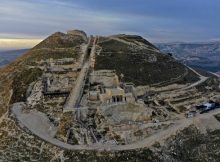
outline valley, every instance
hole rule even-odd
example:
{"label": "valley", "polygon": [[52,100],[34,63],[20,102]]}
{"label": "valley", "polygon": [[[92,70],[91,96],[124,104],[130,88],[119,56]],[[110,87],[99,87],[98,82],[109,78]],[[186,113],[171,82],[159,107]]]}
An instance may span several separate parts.
{"label": "valley", "polygon": [[220,70],[220,66],[219,62],[220,58],[220,43],[218,42],[210,42],[205,43],[170,43],[164,44],[162,43],[156,44],[159,49],[163,52],[168,53],[172,53],[177,59],[186,64],[192,67],[202,69],[208,71],[214,72],[218,72]]}

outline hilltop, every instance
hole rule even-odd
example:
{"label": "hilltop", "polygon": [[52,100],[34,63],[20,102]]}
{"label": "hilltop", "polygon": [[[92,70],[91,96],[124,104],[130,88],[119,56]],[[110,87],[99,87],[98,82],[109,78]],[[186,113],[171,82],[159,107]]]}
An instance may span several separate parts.
{"label": "hilltop", "polygon": [[143,38],[139,36],[129,35],[117,35],[113,36],[107,37],[102,37],[98,40],[98,44],[101,48],[101,52],[97,55],[96,60],[95,69],[110,69],[115,70],[119,76],[123,74],[123,80],[127,82],[131,82],[137,85],[143,85],[163,83],[170,82],[180,81],[192,82],[197,80],[196,76],[188,69],[169,55],[164,55],[152,44]]}
{"label": "hilltop", "polygon": [[197,115],[194,119],[185,117],[189,112],[194,111],[195,107],[210,100],[216,104],[220,102],[220,96],[219,77],[204,71],[195,70],[177,61],[172,55],[163,53],[151,43],[141,36],[120,34],[109,36],[88,36],[84,31],[74,30],[66,33],[57,32],[48,37],[16,60],[0,70],[0,159],[4,161],[102,161],[177,161],[196,161],[200,159],[215,159],[219,160],[218,154],[219,146],[219,109],[201,115],[202,110],[196,110]]}

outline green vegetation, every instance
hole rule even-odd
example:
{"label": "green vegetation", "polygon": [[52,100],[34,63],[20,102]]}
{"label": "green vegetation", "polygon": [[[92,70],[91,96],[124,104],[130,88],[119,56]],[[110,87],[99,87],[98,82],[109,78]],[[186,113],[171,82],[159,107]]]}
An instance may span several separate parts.
{"label": "green vegetation", "polygon": [[[0,149],[0,161],[15,162],[27,162],[34,161],[47,162],[51,160],[54,156],[53,151],[58,149],[56,147],[51,145],[44,142],[38,138],[25,132],[19,128],[13,120],[4,120],[0,125],[0,144],[1,142]],[[12,134],[10,135],[8,134],[8,130]],[[41,149],[42,147],[43,145],[43,149]]]}
{"label": "green vegetation", "polygon": [[28,88],[31,83],[37,81],[37,80],[41,75],[42,77],[42,70],[38,68],[34,68],[30,69],[25,69],[20,72],[16,73],[14,77],[12,86],[13,92],[13,94],[10,102],[13,103],[18,102],[22,102],[26,101],[26,93]]}
{"label": "green vegetation", "polygon": [[220,81],[216,78],[208,78],[205,82],[195,87],[200,91],[203,92],[207,92],[208,91],[206,87],[209,87],[211,91],[215,91],[220,92],[220,86],[219,88]]}
{"label": "green vegetation", "polygon": [[186,76],[185,76],[180,80],[175,83],[182,84],[193,83],[199,80],[200,79],[199,76],[192,71],[188,69],[188,72]]}
{"label": "green vegetation", "polygon": [[[123,78],[125,82],[132,82],[137,85],[142,85],[153,84],[171,80],[173,78],[177,78],[181,75],[185,73],[185,66],[179,63],[171,57],[166,55],[163,55],[157,52],[151,50],[145,49],[134,49],[128,45],[124,43],[114,40],[110,40],[99,44],[102,48],[101,54],[96,56],[96,61],[95,68],[96,70],[105,69],[115,69],[118,75],[124,74],[124,78]],[[193,73],[194,77],[196,75]],[[155,59],[155,61],[151,61]]]}
{"label": "green vegetation", "polygon": [[49,58],[56,59],[69,58],[73,58],[77,59],[79,56],[80,52],[79,48],[68,48],[70,49],[66,48],[68,49],[46,49],[32,50],[31,51],[30,50],[31,54],[26,61],[28,63],[30,63],[42,60],[51,59]]}
{"label": "green vegetation", "polygon": [[72,126],[73,128],[73,122],[72,113],[64,113],[62,117],[61,118],[60,124],[58,129],[57,136],[56,134],[57,138],[63,139],[61,138],[66,137],[68,131]]}
{"label": "green vegetation", "polygon": [[98,44],[102,47],[102,51],[103,53],[106,52],[111,53],[116,52],[120,53],[118,52],[131,52],[128,45],[124,43],[111,39],[102,43],[100,43]]}
{"label": "green vegetation", "polygon": [[167,161],[164,159],[169,159],[169,161],[192,162],[219,162],[220,160],[219,147],[220,149],[220,141],[219,137],[220,133],[220,129],[212,132],[208,132],[207,134],[201,134],[197,128],[193,126],[192,126],[184,130],[183,130],[183,131],[173,138],[170,138],[167,142],[169,143],[165,146],[164,146],[160,152],[161,153],[161,157],[160,157],[162,161]]}
{"label": "green vegetation", "polygon": [[158,162],[158,157],[154,155],[152,151],[149,149],[145,149],[143,150],[138,150],[120,151],[115,152],[101,151],[70,151],[66,150],[64,153],[64,156],[69,158],[65,161],[68,162],[73,162],[71,161],[78,162],[86,161],[95,162],[105,162],[103,161],[110,162]]}
{"label": "green vegetation", "polygon": [[[134,150],[118,151],[90,151],[82,150],[76,151],[59,148],[41,140],[40,138],[27,133],[19,128],[10,115],[0,123],[0,151],[0,159],[7,161],[62,161],[59,155],[63,155],[66,162],[79,162],[83,161],[98,162],[161,162],[171,161],[180,162],[216,162],[220,161],[220,155],[219,151],[220,145],[220,129],[206,134],[201,134],[197,128],[192,126],[171,137],[165,141],[165,144],[155,143],[152,150],[147,148],[142,148]],[[173,78],[177,78],[186,72],[185,66],[177,62],[171,57],[167,55],[163,55],[151,49],[155,49],[151,44],[142,38],[137,36],[123,36],[122,40],[135,43],[136,40],[150,46],[149,49],[141,49],[131,47],[124,43],[113,40],[106,41],[98,44],[102,47],[102,52],[97,57],[95,69],[115,69],[118,75],[124,74],[123,80],[127,82],[132,82],[138,85],[154,84],[163,82],[170,83]],[[57,33],[49,38],[53,41],[45,40],[22,59],[14,64],[13,71],[7,73],[3,75],[1,84],[8,88],[0,87],[3,92],[2,96],[4,97],[8,94],[7,98],[10,98],[10,88],[13,88],[13,95],[11,99],[11,103],[26,101],[26,92],[31,83],[36,82],[43,72],[40,68],[27,68],[27,64],[29,65],[38,66],[38,61],[47,59],[78,58],[80,54],[79,47],[81,40],[80,36],[72,36],[60,33]],[[60,123],[58,130],[57,138],[65,142],[68,129],[80,126],[74,123],[72,113],[62,113],[62,108],[65,98],[63,98],[62,102],[58,102],[56,98],[50,102],[45,98],[47,102],[42,106],[39,102],[36,109],[47,114],[50,120],[55,123],[55,117],[60,119]],[[183,77],[178,83],[185,83],[197,81],[198,76],[189,70],[187,75]],[[218,79],[210,78],[200,87],[211,86],[215,90],[219,83]],[[127,111],[136,112],[137,106],[130,104],[126,109]],[[92,122],[95,120],[94,113],[88,113],[89,118],[93,118]],[[72,135],[72,143],[77,144],[77,139]],[[177,102],[182,102],[186,99],[190,99],[190,96],[176,101]],[[140,136],[143,132],[138,131],[134,134]],[[185,111],[184,107],[179,107],[180,111]],[[96,125],[92,123],[92,127],[96,128]],[[125,111],[124,107],[118,110]],[[215,117],[220,120],[219,114]],[[6,85],[5,77],[8,83]],[[157,112],[161,112],[159,108]],[[73,42],[73,39],[78,40]],[[6,99],[4,99],[6,105]]]}
{"label": "green vegetation", "polygon": [[71,48],[79,45],[86,42],[84,40],[81,36],[77,35],[66,34],[58,32],[50,36],[46,39],[40,43],[35,47],[34,48],[34,49],[47,48]]}
{"label": "green vegetation", "polygon": [[146,148],[142,149],[122,151],[117,151],[113,152],[109,151],[66,151],[65,150],[64,155],[70,159],[66,161],[74,161],[78,162],[83,161],[100,162],[104,161],[113,162],[161,162],[169,161],[182,162],[218,162],[220,159],[219,149],[220,147],[220,139],[218,138],[220,134],[220,129],[212,132],[208,132],[208,134],[202,134],[198,131],[196,127],[192,126],[185,129],[175,136],[171,137],[166,141],[166,145],[161,145],[156,142],[154,146],[156,150],[152,151]]}
{"label": "green vegetation", "polygon": [[136,42],[140,42],[146,45],[150,48],[153,49],[157,49],[157,47],[156,47],[152,44],[143,38],[143,37],[135,35],[119,35],[118,37],[121,39],[125,40],[125,41],[137,44]]}

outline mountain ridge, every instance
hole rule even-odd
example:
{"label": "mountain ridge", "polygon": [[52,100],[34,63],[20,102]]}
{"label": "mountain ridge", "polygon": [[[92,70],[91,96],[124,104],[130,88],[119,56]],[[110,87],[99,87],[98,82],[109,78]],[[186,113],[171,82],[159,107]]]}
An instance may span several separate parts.
{"label": "mountain ridge", "polygon": [[[197,72],[176,60],[169,54],[163,54],[151,43],[139,36],[129,35],[104,36],[88,37],[83,31],[76,30],[65,33],[58,32],[50,36],[8,65],[0,70],[0,129],[0,149],[4,151],[0,153],[0,157],[6,161],[13,161],[17,158],[21,161],[53,161],[59,161],[65,158],[68,161],[105,161],[167,161],[166,156],[173,160],[193,158],[194,154],[182,157],[176,136],[182,141],[187,138],[188,143],[195,140],[187,137],[195,132],[190,129],[182,130],[174,136],[169,137],[169,140],[164,141],[165,146],[157,142],[152,144],[152,148],[140,148],[138,144],[132,151],[127,144],[137,141],[137,144],[150,136],[155,139],[154,133],[160,133],[165,129],[164,135],[173,127],[178,126],[177,117],[182,117],[192,103],[196,104],[205,100],[202,91],[205,86],[205,96],[210,99],[214,96],[208,94],[218,83],[216,78],[212,79],[201,75]],[[74,111],[64,111],[65,105],[72,93],[76,93],[80,86],[79,81],[84,81],[83,87],[79,91],[82,95],[76,111],[74,105],[70,107]],[[115,93],[117,98],[109,98],[108,102],[117,102],[103,107],[100,98],[105,95],[105,91]],[[66,143],[78,149],[89,146],[95,150],[75,150],[65,149]],[[51,138],[61,143],[60,145],[49,142]],[[113,147],[122,147],[121,151],[112,151]],[[173,152],[172,148],[177,148],[174,155],[166,152],[169,150]],[[126,94],[121,103],[121,92]],[[139,130],[141,121],[144,127]],[[100,90],[100,97],[96,96]],[[78,111],[80,106],[83,111]],[[74,117],[79,114],[79,119]],[[102,143],[106,146],[103,150]],[[181,145],[183,149],[188,148]],[[87,108],[87,104],[92,107]],[[57,129],[57,133],[52,132]],[[196,143],[195,147],[200,147]],[[16,107],[22,105],[25,107]],[[192,121],[187,119],[183,121]]]}
{"label": "mountain ridge", "polygon": [[200,68],[205,70],[215,72],[220,71],[220,43],[218,40],[217,42],[201,43],[166,43],[156,44],[156,45],[162,52],[167,53],[172,53],[176,58],[185,63],[191,66],[196,68]]}

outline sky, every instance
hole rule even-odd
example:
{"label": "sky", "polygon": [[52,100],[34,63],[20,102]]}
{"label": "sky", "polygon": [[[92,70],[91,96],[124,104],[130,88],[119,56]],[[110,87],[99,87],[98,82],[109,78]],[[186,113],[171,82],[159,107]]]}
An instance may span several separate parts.
{"label": "sky", "polygon": [[[121,33],[130,34],[137,34],[142,36],[152,42],[197,42],[220,41],[220,23],[219,19],[220,13],[220,0],[0,0],[0,48],[6,48],[5,42],[12,40],[19,42],[20,40],[20,47],[25,47],[30,46],[32,40],[33,45],[55,32],[59,31],[63,32],[74,29],[78,29],[83,30],[89,34],[98,35],[109,35]],[[24,40],[29,41],[29,45],[22,45],[22,41],[25,42]]]}

